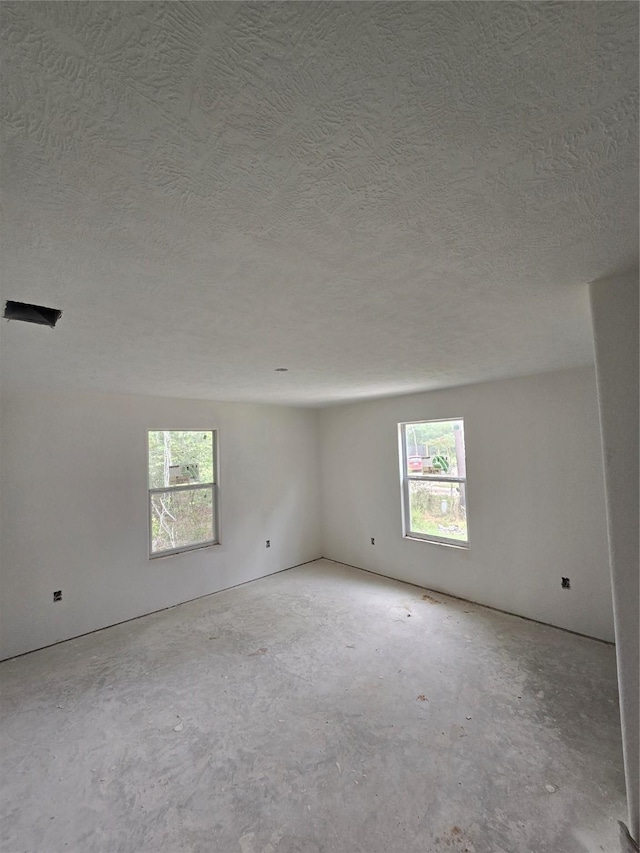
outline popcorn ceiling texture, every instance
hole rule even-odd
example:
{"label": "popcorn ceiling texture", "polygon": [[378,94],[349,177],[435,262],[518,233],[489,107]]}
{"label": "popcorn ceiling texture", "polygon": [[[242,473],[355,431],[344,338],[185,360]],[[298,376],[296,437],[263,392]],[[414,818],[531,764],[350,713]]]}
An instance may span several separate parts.
{"label": "popcorn ceiling texture", "polygon": [[55,331],[3,322],[3,380],[11,385],[309,404],[406,392],[587,364],[593,360],[587,282],[637,265],[637,103],[638,6],[634,3],[218,3],[4,2],[2,6],[3,74],[3,298],[51,305],[65,312]]}

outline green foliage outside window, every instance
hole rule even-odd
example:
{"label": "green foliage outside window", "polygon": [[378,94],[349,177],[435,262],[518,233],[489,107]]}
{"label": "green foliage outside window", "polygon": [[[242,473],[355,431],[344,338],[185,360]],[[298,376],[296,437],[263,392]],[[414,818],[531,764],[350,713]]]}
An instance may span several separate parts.
{"label": "green foliage outside window", "polygon": [[216,541],[215,514],[214,435],[212,431],[185,431],[164,430],[148,432],[148,450],[151,526],[151,555],[194,547]]}

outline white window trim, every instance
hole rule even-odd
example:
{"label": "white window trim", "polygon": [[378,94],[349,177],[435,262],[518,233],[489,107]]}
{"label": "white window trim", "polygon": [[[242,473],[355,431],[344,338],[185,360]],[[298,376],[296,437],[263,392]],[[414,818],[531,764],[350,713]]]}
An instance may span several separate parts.
{"label": "white window trim", "polygon": [[[148,558],[152,560],[198,550],[221,544],[219,530],[218,469],[218,430],[206,428],[201,432],[212,432],[212,449],[213,481],[206,483],[200,483],[153,488],[148,487],[148,506],[147,510],[148,530]],[[152,528],[152,495],[157,493],[212,489],[212,508],[213,526],[217,538],[188,545],[179,546],[173,549],[152,552],[153,537]],[[163,431],[147,429],[147,481],[149,477],[149,433]],[[184,431],[198,432],[201,430],[190,428]],[[169,432],[181,431],[173,429]]]}
{"label": "white window trim", "polygon": [[[424,419],[398,423],[398,430],[400,450],[400,465],[403,538],[428,542],[464,550],[468,550],[470,542],[469,519],[467,513],[467,541],[416,532],[411,530],[409,483],[413,481],[420,482],[454,482],[463,483],[465,487],[465,496],[468,500],[466,477],[452,477],[429,474],[415,475],[408,474],[408,460],[406,436],[406,427],[415,424],[460,421],[464,424],[464,417],[450,417],[446,418]],[[466,468],[466,446],[465,448],[465,470]]]}

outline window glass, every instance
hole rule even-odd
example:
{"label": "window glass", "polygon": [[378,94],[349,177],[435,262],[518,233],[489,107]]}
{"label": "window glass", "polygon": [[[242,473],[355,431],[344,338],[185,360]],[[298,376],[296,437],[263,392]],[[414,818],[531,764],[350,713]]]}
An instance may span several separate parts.
{"label": "window glass", "polygon": [[213,482],[213,431],[149,431],[149,488],[161,488],[174,485],[187,484],[196,482],[209,483]]}
{"label": "window glass", "polygon": [[219,541],[216,522],[215,435],[214,431],[193,431],[157,430],[148,432],[149,515],[150,556],[159,556],[213,544]]}
{"label": "window glass", "polygon": [[466,546],[469,540],[467,517],[466,472],[464,429],[463,419],[400,423],[400,446],[403,476],[403,527],[405,536]]}

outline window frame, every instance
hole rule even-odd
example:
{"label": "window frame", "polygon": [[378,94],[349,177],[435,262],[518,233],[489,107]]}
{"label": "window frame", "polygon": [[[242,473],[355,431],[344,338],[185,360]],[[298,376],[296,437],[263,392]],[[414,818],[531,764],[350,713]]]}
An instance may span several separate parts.
{"label": "window frame", "polygon": [[[468,500],[466,466],[466,445],[463,438],[463,446],[465,458],[465,477],[431,474],[425,474],[417,475],[408,473],[408,459],[406,433],[407,426],[418,424],[449,423],[459,421],[463,426],[463,437],[465,431],[465,422],[463,417],[449,417],[447,418],[421,419],[398,423],[398,432],[400,451],[401,498],[403,537],[408,539],[428,542],[468,550],[470,546],[470,533],[468,513]],[[411,529],[410,489],[409,482],[427,482],[460,483],[464,485],[465,497],[466,525],[467,531],[466,540],[421,533]]]}
{"label": "window frame", "polygon": [[[159,429],[147,429],[147,488],[148,556],[149,560],[156,559],[211,547],[220,544],[219,521],[218,478],[218,431],[212,428],[196,429],[189,428],[184,430],[174,429],[165,430]],[[149,484],[149,437],[152,432],[210,432],[212,436],[212,481],[207,483],[181,484],[151,488]],[[212,490],[212,522],[214,533],[214,538],[189,545],[182,545],[175,548],[153,552],[153,519],[152,496],[159,493],[172,493],[180,491],[198,491]]]}

